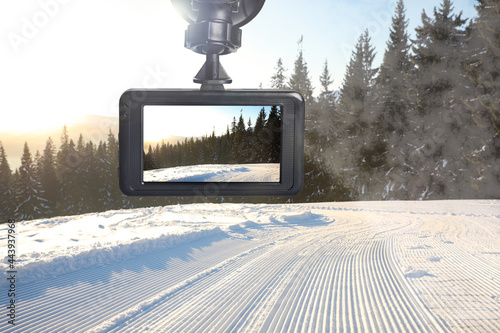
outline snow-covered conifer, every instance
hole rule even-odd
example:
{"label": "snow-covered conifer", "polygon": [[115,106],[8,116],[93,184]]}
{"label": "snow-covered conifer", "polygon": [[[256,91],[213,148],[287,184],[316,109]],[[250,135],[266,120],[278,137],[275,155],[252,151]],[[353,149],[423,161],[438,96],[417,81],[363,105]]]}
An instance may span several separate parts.
{"label": "snow-covered conifer", "polygon": [[4,222],[10,218],[14,217],[15,204],[16,202],[15,193],[13,187],[13,176],[12,171],[9,164],[5,150],[1,142],[0,143],[0,218],[0,222]]}
{"label": "snow-covered conifer", "polygon": [[282,60],[283,59],[279,58],[276,67],[275,66],[276,71],[273,75],[271,79],[271,88],[276,89],[285,89],[286,87],[286,78],[285,74],[286,70],[283,66]]}
{"label": "snow-covered conifer", "polygon": [[379,153],[386,155],[384,163],[373,179],[378,179],[379,185],[376,191],[381,195],[377,198],[392,199],[408,199],[408,193],[405,189],[406,179],[416,173],[409,163],[409,149],[406,141],[414,141],[413,132],[418,125],[414,120],[415,108],[408,96],[409,91],[413,88],[411,80],[414,74],[414,67],[410,59],[410,42],[407,30],[408,24],[403,1],[399,0],[392,21],[389,38],[377,78],[376,91],[377,101],[375,111],[379,128],[372,140],[383,150]]}
{"label": "snow-covered conifer", "polygon": [[306,111],[313,103],[313,91],[314,89],[310,80],[308,67],[303,55],[303,51],[302,46],[303,38],[301,38],[299,42],[299,51],[296,61],[295,59],[294,69],[289,79],[288,86],[290,89],[295,90],[302,94],[305,100],[306,106]]}
{"label": "snow-covered conifer", "polygon": [[56,174],[55,163],[55,147],[53,142],[50,136],[46,142],[46,144],[42,156],[40,160],[40,164],[38,168],[38,173],[40,181],[44,194],[44,196],[47,200],[50,215],[55,214],[57,207],[59,188],[60,185]]}
{"label": "snow-covered conifer", "polygon": [[378,152],[371,149],[369,140],[376,117],[374,108],[375,102],[374,86],[377,69],[373,67],[373,61],[375,54],[368,31],[365,31],[359,38],[347,68],[341,90],[338,107],[339,129],[342,133],[338,150],[342,157],[338,167],[350,183],[362,193],[371,178],[367,170],[373,166],[367,165],[367,161],[376,160]]}
{"label": "snow-covered conifer", "polygon": [[500,0],[478,0],[476,7],[478,15],[472,27],[472,36],[470,45],[469,58],[466,64],[466,71],[471,87],[475,92],[472,96],[461,98],[472,113],[473,123],[469,126],[473,127],[468,143],[464,148],[464,154],[469,162],[471,173],[468,177],[472,185],[471,192],[467,197],[476,198],[498,198],[500,194]]}
{"label": "snow-covered conifer", "polygon": [[43,190],[38,178],[37,177],[36,166],[34,162],[27,143],[26,141],[23,151],[23,154],[21,158],[21,165],[19,168],[19,175],[17,187],[17,205],[14,213],[17,219],[22,220],[29,220],[46,216],[48,207],[47,205],[47,201],[43,196]]}
{"label": "snow-covered conifer", "polygon": [[419,172],[419,176],[413,178],[416,182],[410,185],[415,198],[437,198],[442,199],[458,197],[458,192],[464,178],[460,171],[468,169],[461,148],[467,139],[468,122],[470,121],[470,113],[460,101],[460,97],[465,95],[471,90],[466,87],[465,73],[462,66],[467,55],[466,43],[467,37],[465,25],[468,20],[462,18],[461,14],[454,14],[451,0],[443,0],[439,8],[434,8],[433,19],[422,12],[422,25],[416,28],[416,38],[414,42],[412,60],[416,67],[415,92],[414,96],[420,116],[418,134],[413,142],[407,142],[414,149],[412,164]]}

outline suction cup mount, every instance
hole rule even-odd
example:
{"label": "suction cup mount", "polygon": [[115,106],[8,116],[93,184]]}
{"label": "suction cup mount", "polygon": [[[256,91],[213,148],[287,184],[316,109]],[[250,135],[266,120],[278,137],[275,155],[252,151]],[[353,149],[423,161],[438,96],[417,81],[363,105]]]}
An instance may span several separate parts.
{"label": "suction cup mount", "polygon": [[241,47],[241,40],[242,32],[240,27],[248,23],[260,12],[265,0],[170,0],[179,13],[189,24],[185,34],[185,47],[197,53],[206,54],[206,62],[192,81],[202,84],[201,90],[224,90],[224,85],[233,82],[220,63],[219,56],[235,52]]}

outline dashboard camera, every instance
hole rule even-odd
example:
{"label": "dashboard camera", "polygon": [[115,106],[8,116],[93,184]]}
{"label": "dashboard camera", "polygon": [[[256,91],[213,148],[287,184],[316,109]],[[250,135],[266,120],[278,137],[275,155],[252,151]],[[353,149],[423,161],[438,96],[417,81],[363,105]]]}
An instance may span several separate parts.
{"label": "dashboard camera", "polygon": [[156,90],[132,90],[125,91],[120,100],[119,142],[120,146],[120,188],[126,195],[155,196],[223,196],[294,195],[301,190],[303,183],[304,119],[304,100],[298,92],[287,90],[239,90],[213,91],[160,89]]}
{"label": "dashboard camera", "polygon": [[297,194],[303,186],[304,118],[305,109],[303,97],[297,92],[289,90],[225,90],[224,85],[233,82],[220,63],[220,56],[232,53],[241,47],[241,27],[253,19],[261,10],[265,0],[171,0],[174,7],[189,24],[185,34],[185,47],[206,57],[206,61],[192,81],[201,84],[200,90],[164,89],[150,90],[128,89],[120,98],[119,147],[119,168],[120,188],[124,194],[142,196],[285,196]]}

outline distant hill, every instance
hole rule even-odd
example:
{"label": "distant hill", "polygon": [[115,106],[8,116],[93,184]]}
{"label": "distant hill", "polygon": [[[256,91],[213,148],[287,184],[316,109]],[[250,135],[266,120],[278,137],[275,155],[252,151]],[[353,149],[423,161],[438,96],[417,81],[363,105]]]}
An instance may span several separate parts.
{"label": "distant hill", "polygon": [[158,143],[161,146],[164,142],[165,144],[169,143],[173,145],[177,144],[178,142],[182,143],[188,137],[180,136],[170,136],[158,141],[150,141],[144,142],[144,150],[147,152],[150,145],[154,149]]}
{"label": "distant hill", "polygon": [[[60,138],[63,127],[58,127],[40,131],[26,133],[22,133],[11,131],[0,132],[0,140],[6,152],[10,166],[13,171],[20,166],[22,153],[25,142],[28,142],[29,147],[33,157],[38,149],[42,153],[45,147],[47,139],[51,137],[57,149],[60,144]],[[85,142],[91,141],[96,144],[100,141],[106,141],[110,129],[118,139],[118,117],[109,117],[97,115],[85,115],[67,126],[69,137],[76,143],[81,133],[83,135]]]}

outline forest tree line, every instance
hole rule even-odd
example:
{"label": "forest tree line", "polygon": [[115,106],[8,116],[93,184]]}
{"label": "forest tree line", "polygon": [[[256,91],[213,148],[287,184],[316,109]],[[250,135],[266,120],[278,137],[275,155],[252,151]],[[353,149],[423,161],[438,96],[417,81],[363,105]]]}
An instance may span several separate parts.
{"label": "forest tree line", "polygon": [[380,66],[374,66],[375,51],[368,30],[360,36],[353,51],[339,93],[329,89],[332,82],[326,61],[320,78],[321,92],[317,99],[312,96],[313,90],[302,51],[296,61],[292,76],[288,82],[284,78],[284,68],[279,60],[272,84],[277,88],[288,86],[301,92],[306,98],[308,107],[306,114],[306,148],[310,156],[323,164],[330,173],[342,180],[353,198],[365,200],[398,199],[459,199],[500,198],[500,0],[477,0],[476,5],[477,17],[472,19],[464,18],[461,12],[456,13],[451,0],[442,0],[430,16],[423,10],[420,23],[415,30],[415,38],[410,37],[404,2],[399,0],[393,16],[389,39]]}
{"label": "forest tree line", "polygon": [[217,136],[214,129],[211,135],[205,135],[200,138],[190,137],[174,144],[162,142],[156,144],[154,148],[150,145],[145,149],[143,158],[145,170],[182,166],[206,164],[232,164],[255,163],[280,163],[281,129],[282,109],[277,106],[272,106],[267,116],[264,106],[258,113],[254,126],[250,117],[246,123],[241,113],[237,122],[234,116],[232,123],[228,124],[226,132]]}
{"label": "forest tree line", "polygon": [[375,52],[368,31],[359,36],[339,91],[331,91],[332,81],[326,60],[320,77],[321,93],[315,97],[304,55],[301,47],[289,77],[280,58],[271,79],[271,87],[278,89],[289,88],[300,92],[306,101],[304,190],[297,196],[284,198],[132,198],[123,196],[118,189],[118,143],[113,133],[109,134],[107,142],[85,142],[81,135],[76,145],[63,130],[58,150],[50,138],[44,151],[33,156],[25,145],[20,167],[13,172],[9,166],[6,153],[0,144],[0,218],[26,219],[106,210],[178,203],[207,202],[292,202],[399,199],[455,199],[500,198],[500,0],[476,0],[477,17],[469,19],[456,12],[451,0],[443,0],[431,15],[423,12],[413,40],[409,35],[404,3],[400,0],[396,7],[382,63],[376,68],[373,63]]}

